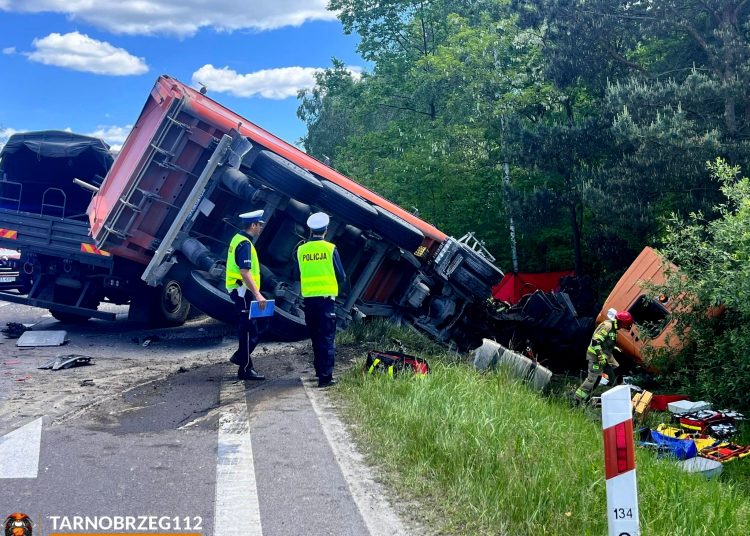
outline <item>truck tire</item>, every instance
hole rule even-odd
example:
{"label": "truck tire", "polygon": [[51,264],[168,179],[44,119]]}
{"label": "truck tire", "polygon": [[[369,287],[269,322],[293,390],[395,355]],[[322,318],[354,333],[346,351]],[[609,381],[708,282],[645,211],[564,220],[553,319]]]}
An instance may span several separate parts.
{"label": "truck tire", "polygon": [[318,204],[325,209],[331,212],[333,217],[344,221],[363,230],[368,230],[373,229],[373,226],[378,217],[378,213],[375,208],[357,195],[330,181],[322,180],[323,189]]}
{"label": "truck tire", "polygon": [[270,151],[262,150],[253,163],[251,169],[259,178],[273,188],[290,197],[309,204],[315,202],[321,193],[323,188],[320,181],[312,174],[286,159]]}
{"label": "truck tire", "polygon": [[185,297],[181,285],[177,280],[169,279],[156,289],[158,292],[155,310],[157,315],[157,323],[163,326],[181,326],[186,320],[190,311],[190,303]]}
{"label": "truck tire", "polygon": [[62,323],[71,324],[80,324],[85,322],[89,320],[91,316],[75,314],[75,313],[64,312],[54,309],[50,309],[50,315],[57,320]]}
{"label": "truck tire", "polygon": [[205,272],[197,270],[193,270],[182,283],[182,290],[185,297],[199,309],[208,315],[218,320],[233,324],[237,323],[237,315],[234,304],[229,295],[222,289],[218,288],[212,283],[209,275]]}
{"label": "truck tire", "polygon": [[302,340],[308,337],[308,334],[304,318],[293,314],[280,308],[276,308],[269,327],[266,338],[270,340],[277,341],[292,342]]}
{"label": "truck tire", "polygon": [[[64,305],[76,305],[80,292],[76,289],[55,285],[53,291],[54,301]],[[57,320],[63,323],[74,324],[79,324],[88,321],[92,315],[65,312],[50,308],[50,314]],[[83,307],[96,309],[98,305],[98,300],[89,299],[84,299]]]}
{"label": "truck tire", "polygon": [[378,216],[373,225],[372,229],[384,238],[399,247],[410,252],[414,252],[422,243],[424,239],[423,233],[418,229],[405,220],[378,206],[375,206]]}
{"label": "truck tire", "polygon": [[491,290],[490,286],[468,270],[462,266],[459,266],[451,275],[450,279],[451,281],[476,298],[483,300],[491,296]]}
{"label": "truck tire", "polygon": [[466,267],[486,281],[490,286],[494,286],[501,281],[504,275],[503,272],[488,260],[482,257],[476,252],[465,246],[462,246],[463,258],[462,266]]}

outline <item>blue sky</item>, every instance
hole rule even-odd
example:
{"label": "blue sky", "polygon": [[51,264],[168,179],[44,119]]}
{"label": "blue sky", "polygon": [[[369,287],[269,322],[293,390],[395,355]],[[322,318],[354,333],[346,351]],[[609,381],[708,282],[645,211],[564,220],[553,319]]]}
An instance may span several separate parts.
{"label": "blue sky", "polygon": [[12,132],[51,129],[69,129],[78,133],[98,135],[115,147],[121,144],[140,111],[157,76],[167,74],[197,87],[198,80],[208,86],[209,96],[293,144],[306,132],[303,124],[296,118],[296,90],[310,85],[315,69],[328,67],[335,55],[357,72],[365,65],[356,52],[357,37],[345,35],[334,14],[325,10],[326,0],[144,0],[137,2],[115,0],[0,0],[0,142]]}

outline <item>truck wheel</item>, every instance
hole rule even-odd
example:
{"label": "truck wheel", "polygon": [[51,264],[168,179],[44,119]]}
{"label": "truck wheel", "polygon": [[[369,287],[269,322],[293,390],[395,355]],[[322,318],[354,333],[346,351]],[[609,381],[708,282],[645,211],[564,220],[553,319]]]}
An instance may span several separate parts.
{"label": "truck wheel", "polygon": [[182,290],[185,297],[198,308],[208,315],[218,320],[233,324],[237,323],[237,315],[234,304],[228,294],[223,290],[218,288],[212,284],[210,276],[205,272],[195,270],[190,273],[182,284]]}
{"label": "truck wheel", "polygon": [[165,283],[157,288],[158,293],[156,306],[156,310],[158,317],[158,323],[165,326],[178,326],[184,324],[190,311],[190,303],[185,297],[180,283],[176,280],[167,280]]}
{"label": "truck wheel", "polygon": [[91,316],[82,315],[50,309],[50,312],[53,318],[63,323],[72,324],[80,324],[85,322],[89,320]]}
{"label": "truck wheel", "polygon": [[483,300],[491,296],[491,287],[475,275],[460,265],[451,275],[450,280],[475,297]]}
{"label": "truck wheel", "polygon": [[389,241],[409,252],[414,252],[422,243],[424,239],[423,233],[408,222],[386,210],[378,206],[374,206],[379,216],[373,223],[372,229]]}
{"label": "truck wheel", "polygon": [[376,219],[378,218],[378,212],[368,203],[357,195],[334,183],[329,181],[323,180],[323,191],[318,202],[323,208],[331,211],[335,219],[340,219],[357,227],[364,230],[368,230],[372,229]]}
{"label": "truck wheel", "polygon": [[[78,289],[73,289],[66,287],[55,285],[53,291],[54,301],[64,305],[76,305],[80,292]],[[92,317],[84,313],[80,314],[50,309],[51,315],[57,320],[64,323],[75,324],[79,324],[85,322]],[[98,306],[98,300],[93,300],[89,298],[85,299],[81,306],[94,309]]]}
{"label": "truck wheel", "polygon": [[259,178],[275,189],[293,198],[306,203],[314,203],[322,191],[321,182],[313,175],[302,168],[271,151],[263,150],[258,155],[251,168]]}
{"label": "truck wheel", "polygon": [[279,341],[290,342],[302,340],[308,337],[306,325],[303,317],[297,316],[280,308],[276,308],[271,320],[267,338],[274,341]]}
{"label": "truck wheel", "polygon": [[478,275],[492,286],[500,282],[504,275],[501,270],[488,260],[482,257],[476,252],[465,246],[462,246],[463,256],[464,259],[462,265]]}

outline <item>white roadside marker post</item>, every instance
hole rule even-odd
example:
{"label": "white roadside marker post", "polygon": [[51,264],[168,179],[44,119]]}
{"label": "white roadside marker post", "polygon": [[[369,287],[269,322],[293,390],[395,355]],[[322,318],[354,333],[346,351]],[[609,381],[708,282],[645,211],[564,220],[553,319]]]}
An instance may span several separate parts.
{"label": "white roadside marker post", "polygon": [[636,476],[632,413],[630,387],[623,385],[609,390],[602,395],[602,421],[604,441],[607,505],[609,536],[640,536],[640,531]]}

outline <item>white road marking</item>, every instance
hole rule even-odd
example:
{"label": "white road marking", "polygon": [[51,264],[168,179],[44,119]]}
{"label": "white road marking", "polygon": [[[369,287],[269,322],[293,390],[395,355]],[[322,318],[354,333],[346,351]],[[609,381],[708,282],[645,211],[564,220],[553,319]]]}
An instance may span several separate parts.
{"label": "white road marking", "polygon": [[302,382],[338,464],[346,481],[353,499],[359,510],[371,536],[404,536],[408,535],[399,518],[385,499],[387,494],[380,484],[376,482],[361,454],[351,447],[352,441],[344,425],[334,412],[323,391],[314,387],[315,382],[301,378]]}
{"label": "white road marking", "polygon": [[223,409],[219,421],[215,504],[214,517],[214,536],[262,536],[259,502],[256,484],[250,432],[249,420],[243,382],[232,382],[225,378],[222,382],[220,398]]}
{"label": "white road marking", "polygon": [[39,418],[5,435],[0,438],[0,479],[37,478],[39,463],[41,444],[42,418]]}

